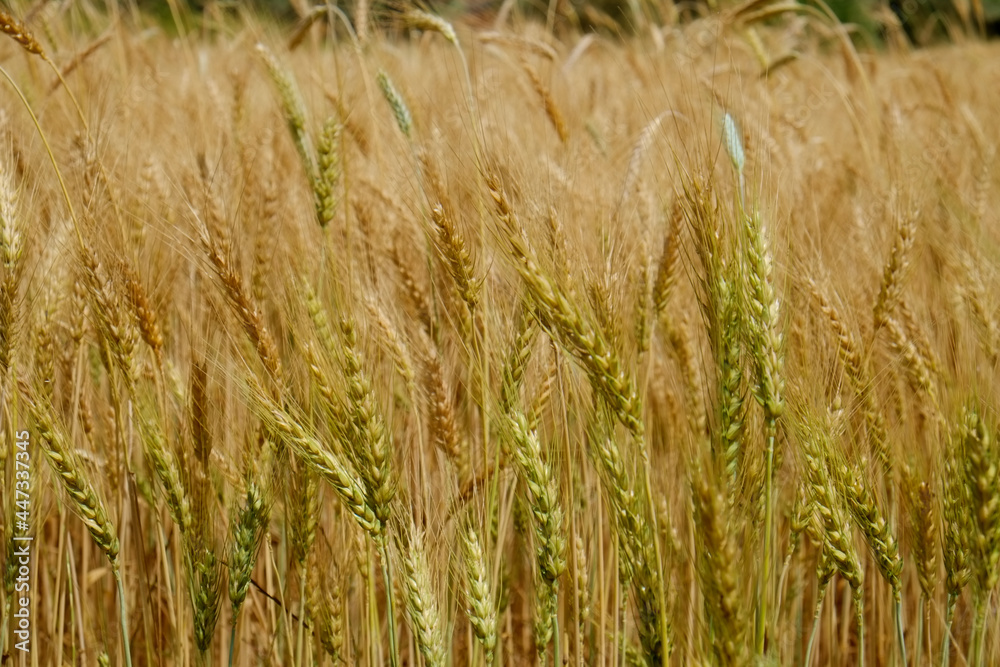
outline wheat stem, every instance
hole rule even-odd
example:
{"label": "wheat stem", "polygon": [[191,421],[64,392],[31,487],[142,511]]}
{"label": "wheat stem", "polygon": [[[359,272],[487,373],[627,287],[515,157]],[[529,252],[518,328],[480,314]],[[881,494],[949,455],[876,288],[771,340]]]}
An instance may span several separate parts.
{"label": "wheat stem", "polygon": [[113,563],[113,572],[115,580],[118,594],[120,614],[120,621],[126,666],[131,667],[132,664],[127,617],[127,608],[124,587],[119,567]]}
{"label": "wheat stem", "polygon": [[232,667],[233,663],[234,653],[236,638],[237,624],[233,623],[231,626],[230,639],[229,643],[228,662],[227,660],[228,667]]}
{"label": "wheat stem", "polygon": [[813,623],[808,642],[804,661],[803,663],[804,667],[811,667],[813,662],[813,653],[815,641],[818,632],[822,608],[825,598],[829,581],[821,582],[818,592],[818,600],[815,609]]}
{"label": "wheat stem", "polygon": [[33,109],[21,89],[14,81],[6,69],[0,66],[0,72],[13,88],[30,116],[53,166],[63,197],[68,209],[80,247],[84,247],[83,239],[73,205],[59,167],[47,138]]}
{"label": "wheat stem", "polygon": [[774,524],[772,495],[773,491],[774,443],[776,427],[775,422],[772,418],[767,424],[767,440],[765,470],[765,491],[764,495],[765,509],[765,516],[762,577],[759,586],[758,613],[756,631],[756,649],[759,656],[764,654],[768,607],[768,603],[771,562],[771,556]]}
{"label": "wheat stem", "polygon": [[389,641],[390,663],[392,667],[399,667],[399,655],[396,632],[395,614],[394,593],[391,565],[389,561],[388,540],[383,537],[377,546],[382,567],[382,572],[386,591],[388,636]]}
{"label": "wheat stem", "polygon": [[948,593],[946,602],[945,625],[942,650],[941,667],[948,667],[950,660],[951,631],[954,618],[955,609],[958,597],[956,594]]}
{"label": "wheat stem", "polygon": [[907,658],[905,640],[904,636],[902,602],[900,597],[895,604],[895,624],[897,639],[901,656],[901,664],[905,666],[907,664]]}

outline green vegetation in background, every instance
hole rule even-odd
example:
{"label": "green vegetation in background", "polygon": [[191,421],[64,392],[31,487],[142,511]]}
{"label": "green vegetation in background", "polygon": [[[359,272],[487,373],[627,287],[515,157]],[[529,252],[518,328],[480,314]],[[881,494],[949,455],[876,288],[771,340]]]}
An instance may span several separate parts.
{"label": "green vegetation in background", "polygon": [[[881,43],[886,33],[886,21],[897,22],[911,43],[925,44],[941,40],[962,31],[977,32],[979,28],[975,12],[976,3],[965,0],[828,0],[827,4],[841,22],[854,26],[856,39],[869,44]],[[553,10],[556,23],[587,31],[592,30],[614,34],[628,33],[634,29],[637,15],[657,23],[668,22],[669,3],[649,0],[557,0],[551,7],[549,0],[517,0],[518,10],[525,15],[547,20]],[[293,3],[288,0],[173,0],[173,4],[188,20],[197,25],[203,17],[233,15],[248,11],[281,22],[294,23],[299,17]],[[452,19],[471,14],[490,17],[500,8],[503,0],[450,0],[434,3],[420,2],[415,4]],[[175,29],[171,3],[166,0],[114,0],[120,10],[135,11],[172,33]],[[370,10],[373,18],[396,15],[411,3],[394,0],[372,0]],[[697,16],[703,12],[698,7],[718,9],[737,4],[734,0],[685,3],[677,8],[681,18]],[[982,0],[984,29],[995,34],[1000,21],[1000,0]],[[338,2],[349,16],[353,14],[356,0]]]}

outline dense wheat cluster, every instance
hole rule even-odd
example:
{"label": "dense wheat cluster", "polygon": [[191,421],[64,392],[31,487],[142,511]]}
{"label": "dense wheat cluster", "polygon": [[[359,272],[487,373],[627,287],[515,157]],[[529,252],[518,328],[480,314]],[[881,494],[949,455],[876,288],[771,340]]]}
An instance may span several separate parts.
{"label": "dense wheat cluster", "polygon": [[[457,25],[416,9],[382,24],[317,6],[296,31],[234,15],[174,37],[74,3],[37,3],[42,10],[0,19],[0,367],[4,661],[17,665],[818,665],[985,665],[1000,662],[1000,403],[1000,227],[996,145],[1000,50],[974,39],[921,52],[857,50],[847,30],[819,10],[784,0],[752,2],[616,40],[514,20],[492,27]],[[31,534],[30,604],[20,601],[18,547]],[[18,649],[19,609],[30,608],[31,654]]]}

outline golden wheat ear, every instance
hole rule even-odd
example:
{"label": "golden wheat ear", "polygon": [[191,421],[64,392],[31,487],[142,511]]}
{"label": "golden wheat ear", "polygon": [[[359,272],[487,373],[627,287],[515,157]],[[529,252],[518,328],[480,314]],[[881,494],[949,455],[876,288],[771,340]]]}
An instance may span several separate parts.
{"label": "golden wheat ear", "polygon": [[0,31],[7,35],[22,47],[27,52],[35,55],[46,56],[44,50],[41,44],[27,28],[24,24],[5,11],[0,10]]}
{"label": "golden wheat ear", "polygon": [[24,241],[22,231],[23,225],[18,205],[17,191],[13,177],[4,158],[0,157],[0,267],[3,271],[0,275],[0,378],[6,382],[11,370],[12,361],[16,348],[19,320],[18,306],[20,301],[21,275],[23,270],[22,257],[24,249]]}

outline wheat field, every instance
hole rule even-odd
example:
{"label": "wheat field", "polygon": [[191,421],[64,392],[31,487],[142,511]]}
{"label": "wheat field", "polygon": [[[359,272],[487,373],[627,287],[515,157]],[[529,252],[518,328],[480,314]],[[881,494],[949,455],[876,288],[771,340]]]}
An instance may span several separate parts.
{"label": "wheat field", "polygon": [[176,30],[85,2],[18,3],[0,13],[0,461],[2,465],[3,665],[44,665],[975,665],[1000,663],[1000,394],[1000,179],[997,168],[1000,49],[967,31],[935,47],[910,51],[897,22],[883,46],[867,44],[823,11],[791,0],[755,0],[679,20],[652,21],[619,38],[520,15],[450,22],[433,13],[314,7],[296,27],[237,11],[197,20],[174,3]]}

